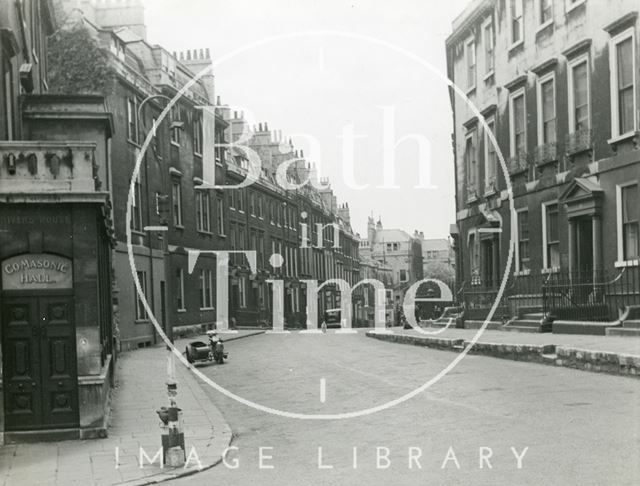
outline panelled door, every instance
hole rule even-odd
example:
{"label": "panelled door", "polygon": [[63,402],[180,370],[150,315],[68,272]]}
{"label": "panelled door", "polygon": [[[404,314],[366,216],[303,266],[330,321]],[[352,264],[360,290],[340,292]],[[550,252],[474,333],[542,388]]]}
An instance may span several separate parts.
{"label": "panelled door", "polygon": [[5,427],[6,431],[72,428],[78,426],[78,402],[75,331],[73,323],[73,298],[68,296],[6,297],[2,299],[2,332]]}

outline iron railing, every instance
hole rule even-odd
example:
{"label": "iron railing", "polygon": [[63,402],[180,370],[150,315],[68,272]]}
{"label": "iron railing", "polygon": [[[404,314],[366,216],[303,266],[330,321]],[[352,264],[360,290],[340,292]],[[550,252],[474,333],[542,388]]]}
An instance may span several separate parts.
{"label": "iron railing", "polygon": [[618,319],[621,311],[627,306],[634,305],[640,305],[640,266],[622,268],[614,272],[594,271],[564,272],[557,274],[543,288],[543,311],[555,319],[570,320],[601,321],[607,322]]}
{"label": "iron railing", "polygon": [[[570,272],[561,270],[547,273],[533,272],[528,275],[510,276],[493,319],[495,320],[519,316],[523,314],[541,312],[557,320],[574,320],[611,322],[617,319],[626,306],[640,305],[640,267],[636,266],[618,269],[606,272],[589,270]],[[480,319],[485,317],[498,295],[500,282],[484,280],[477,278],[469,283],[463,283],[457,296],[460,304],[465,307],[465,316],[469,319]]]}

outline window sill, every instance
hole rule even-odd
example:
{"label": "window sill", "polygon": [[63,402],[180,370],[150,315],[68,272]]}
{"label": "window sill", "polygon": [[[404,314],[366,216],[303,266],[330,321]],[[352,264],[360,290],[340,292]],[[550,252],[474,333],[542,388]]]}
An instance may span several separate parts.
{"label": "window sill", "polygon": [[554,24],[553,19],[550,19],[543,24],[539,25],[535,32],[536,36],[536,37],[548,29],[551,31],[553,31],[553,29],[549,29]]}
{"label": "window sill", "polygon": [[148,318],[146,319],[138,319],[134,320],[134,324],[136,325],[141,324],[149,324],[150,322]]}
{"label": "window sill", "polygon": [[202,158],[202,154],[198,152],[195,152],[195,150],[193,154],[195,157]]}
{"label": "window sill", "polygon": [[492,70],[485,74],[483,78],[483,81],[489,81],[495,74],[495,72],[492,68]]}
{"label": "window sill", "polygon": [[176,147],[179,148],[180,148],[181,145],[179,143],[172,141],[170,143],[171,145]]}
{"label": "window sill", "polygon": [[614,265],[616,269],[617,268],[637,267],[640,266],[640,262],[639,258],[634,260],[622,261],[616,261]]}
{"label": "window sill", "polygon": [[140,149],[141,147],[138,142],[137,142],[130,138],[127,138],[127,142],[137,148]]}
{"label": "window sill", "polygon": [[197,233],[201,235],[208,236],[213,236],[213,232],[209,231],[201,230],[197,230]]}
{"label": "window sill", "polygon": [[516,42],[511,44],[508,48],[508,51],[510,55],[514,50],[515,50],[524,45],[524,40],[520,40]]}
{"label": "window sill", "polygon": [[531,270],[529,269],[524,269],[526,270],[522,270],[515,272],[514,271],[514,276],[518,277],[521,276],[528,276],[531,274]]}
{"label": "window sill", "polygon": [[624,134],[615,136],[607,140],[608,145],[615,145],[624,141],[631,140],[637,137],[639,133],[640,132],[633,130],[635,131],[630,131]]}
{"label": "window sill", "polygon": [[184,308],[180,308],[182,309],[177,309],[177,313],[185,313],[188,311]]}
{"label": "window sill", "polygon": [[183,230],[186,228],[182,225],[174,224],[173,228],[179,230]]}
{"label": "window sill", "polygon": [[218,234],[218,237],[222,238],[226,238],[228,236],[225,234]]}
{"label": "window sill", "polygon": [[131,234],[134,235],[142,237],[145,237],[146,235],[143,231],[135,229],[131,229]]}
{"label": "window sill", "polygon": [[215,309],[215,307],[203,307],[202,309],[202,307],[198,310],[203,311],[214,311]]}
{"label": "window sill", "polygon": [[469,88],[465,91],[466,96],[469,97],[474,95],[476,91],[476,87],[475,85]]}
{"label": "window sill", "polygon": [[586,0],[584,0],[578,1],[572,4],[571,5],[571,0],[568,0],[569,5],[566,10],[566,14],[568,14],[570,13],[579,7],[585,4],[586,2]]}

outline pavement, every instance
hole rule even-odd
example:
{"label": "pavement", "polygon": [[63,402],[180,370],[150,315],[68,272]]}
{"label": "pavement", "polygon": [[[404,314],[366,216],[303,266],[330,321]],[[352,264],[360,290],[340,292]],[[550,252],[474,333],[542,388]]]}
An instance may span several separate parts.
{"label": "pavement", "polygon": [[[162,406],[168,406],[166,387],[167,353],[164,346],[137,350],[119,355],[116,367],[116,385],[112,397],[112,413],[107,439],[0,446],[0,486],[47,485],[63,486],[86,485],[104,486],[118,484],[133,486],[156,483],[192,474],[211,467],[220,462],[222,455],[232,438],[231,430],[221,413],[209,400],[196,377],[185,367],[176,361],[176,378],[178,382],[177,404],[182,410],[187,455],[192,454],[183,468],[160,467],[159,456],[153,461],[161,446],[160,422],[155,411]],[[225,338],[227,342],[265,332],[244,330]],[[175,341],[181,351],[191,339]]]}
{"label": "pavement", "polygon": [[526,333],[495,330],[486,330],[482,332],[476,329],[438,328],[424,328],[420,330],[391,328],[392,333],[370,331],[366,334],[379,340],[430,347],[458,352],[467,347],[477,334],[477,340],[470,349],[469,353],[521,361],[527,361],[573,368],[590,371],[640,377],[640,337],[601,336],[542,333]]}

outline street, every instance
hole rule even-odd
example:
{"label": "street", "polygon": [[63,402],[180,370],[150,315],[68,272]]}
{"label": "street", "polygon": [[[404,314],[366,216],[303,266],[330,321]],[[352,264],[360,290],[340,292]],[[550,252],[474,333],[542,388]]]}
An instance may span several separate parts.
{"label": "street", "polygon": [[[212,403],[219,407],[234,432],[233,447],[224,463],[194,477],[173,481],[177,484],[279,484],[538,484],[543,476],[549,484],[636,484],[640,471],[640,416],[638,409],[640,394],[638,380],[469,355],[451,372],[425,392],[390,409],[371,415],[341,420],[302,420],[282,417],[255,410],[205,386]],[[454,358],[454,353],[382,342],[359,335],[337,335],[331,332],[319,335],[263,335],[228,343],[229,359],[225,365],[201,367],[201,371],[221,385],[244,398],[280,410],[309,414],[350,412],[375,406],[399,397],[430,379]],[[322,394],[321,379],[325,379],[326,389]]]}

